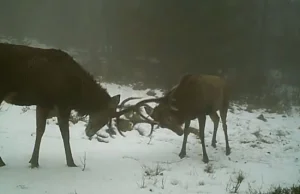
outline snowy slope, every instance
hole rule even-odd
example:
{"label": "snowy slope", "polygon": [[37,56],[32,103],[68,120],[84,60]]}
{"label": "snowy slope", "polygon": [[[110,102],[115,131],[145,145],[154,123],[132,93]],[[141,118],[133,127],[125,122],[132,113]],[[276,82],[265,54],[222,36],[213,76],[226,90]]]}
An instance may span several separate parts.
{"label": "snowy slope", "polygon": [[[187,147],[187,157],[180,160],[178,156],[183,139],[167,129],[160,128],[155,131],[152,138],[142,136],[135,130],[125,133],[125,138],[118,134],[115,138],[108,138],[109,143],[100,143],[95,139],[88,141],[84,134],[84,123],[80,122],[70,126],[71,132],[71,146],[75,163],[80,167],[71,169],[66,166],[63,144],[58,127],[53,121],[49,120],[42,142],[39,161],[40,169],[30,169],[28,162],[31,156],[35,138],[35,106],[23,114],[21,108],[3,103],[0,112],[0,153],[7,166],[0,168],[0,194],[40,194],[44,193],[51,194],[96,194],[100,193],[111,194],[121,193],[125,194],[144,193],[172,193],[176,194],[191,193],[214,193],[218,194],[227,193],[226,189],[240,170],[246,176],[239,190],[243,193],[248,190],[248,183],[255,188],[267,189],[272,185],[290,186],[300,180],[300,122],[299,115],[284,117],[275,114],[263,113],[268,122],[262,121],[256,118],[262,111],[250,113],[234,106],[234,113],[229,112],[228,119],[228,132],[232,153],[227,157],[225,153],[225,142],[221,124],[217,136],[217,149],[210,147],[211,141],[213,124],[209,118],[206,123],[205,139],[212,172],[206,172],[209,167],[202,162],[202,147],[194,134],[189,136]],[[112,84],[105,84],[110,94],[114,95],[120,93],[123,98],[134,96],[147,97],[146,91],[135,91],[128,87],[122,87]],[[149,133],[151,127],[145,124],[135,126]],[[82,161],[86,152],[86,169],[82,172]],[[192,126],[198,127],[197,121],[193,121]]]}

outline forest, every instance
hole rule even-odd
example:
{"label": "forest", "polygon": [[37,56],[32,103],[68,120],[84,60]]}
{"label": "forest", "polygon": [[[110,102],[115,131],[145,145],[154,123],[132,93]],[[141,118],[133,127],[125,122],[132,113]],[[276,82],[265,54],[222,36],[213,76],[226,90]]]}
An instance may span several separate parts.
{"label": "forest", "polygon": [[221,75],[227,78],[232,86],[233,99],[246,100],[267,106],[272,106],[279,103],[300,104],[300,52],[300,0],[226,0],[203,1],[189,0],[184,1],[174,0],[89,0],[85,1],[73,0],[57,1],[59,0],[46,1],[28,0],[30,1],[3,0],[0,7],[0,34],[21,40],[25,37],[30,37],[63,50],[74,48],[78,50],[81,64],[94,75],[102,77],[104,81],[139,85],[139,87],[151,87],[168,88],[175,84],[185,73],[195,73]]}

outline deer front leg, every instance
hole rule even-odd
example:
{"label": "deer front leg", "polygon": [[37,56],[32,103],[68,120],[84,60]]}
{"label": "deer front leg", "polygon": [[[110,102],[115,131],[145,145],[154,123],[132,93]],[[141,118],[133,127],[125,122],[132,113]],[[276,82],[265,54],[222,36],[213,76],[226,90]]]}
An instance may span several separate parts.
{"label": "deer front leg", "polygon": [[181,151],[179,154],[179,156],[181,159],[185,157],[186,155],[186,145],[188,136],[190,132],[188,129],[190,126],[190,120],[185,122],[184,134],[182,146]]}
{"label": "deer front leg", "polygon": [[77,166],[74,162],[72,155],[69,139],[70,139],[69,128],[69,119],[70,111],[68,110],[59,109],[59,113],[58,120],[60,130],[63,141],[64,146],[65,150],[65,152],[67,164],[68,167],[77,167]]}
{"label": "deer front leg", "polygon": [[36,136],[34,148],[31,159],[30,159],[29,163],[31,163],[31,168],[38,168],[39,166],[39,161],[38,163],[39,158],[40,146],[43,135],[45,131],[47,117],[49,113],[50,109],[46,108],[43,108],[39,106],[37,106],[36,109]]}
{"label": "deer front leg", "polygon": [[154,131],[154,124],[150,124],[151,126],[151,130],[148,136],[149,137],[151,137]]}
{"label": "deer front leg", "polygon": [[202,115],[198,117],[199,127],[199,135],[201,140],[203,155],[203,161],[204,163],[208,163],[209,161],[206,150],[205,142],[204,131],[205,127],[206,117],[205,115]]}

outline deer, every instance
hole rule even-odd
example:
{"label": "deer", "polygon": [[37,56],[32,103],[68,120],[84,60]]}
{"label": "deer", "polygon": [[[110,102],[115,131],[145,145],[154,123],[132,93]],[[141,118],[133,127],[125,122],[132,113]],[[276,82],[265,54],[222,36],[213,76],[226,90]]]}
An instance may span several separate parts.
{"label": "deer", "polygon": [[[121,116],[132,109],[125,110],[118,112],[116,110],[120,101],[120,94],[114,96],[110,96],[106,89],[96,82],[92,75],[85,70],[67,53],[59,49],[49,48],[47,49],[28,46],[5,43],[0,43],[0,66],[2,74],[0,77],[0,104],[4,101],[10,104],[20,106],[36,106],[36,136],[32,155],[29,161],[31,168],[39,168],[39,160],[40,146],[46,126],[46,120],[50,111],[56,108],[57,114],[58,124],[63,141],[65,152],[66,162],[68,167],[76,167],[72,154],[70,145],[69,120],[71,110],[77,111],[79,115],[86,116],[90,116],[85,131],[86,137],[91,137],[106,124],[112,118]],[[0,166],[6,165],[0,155]]]}
{"label": "deer", "polygon": [[[135,104],[135,111],[139,111],[137,108],[147,103],[154,102],[158,104],[153,110],[150,115],[159,126],[169,129],[180,136],[184,135],[182,146],[179,156],[182,160],[186,155],[186,145],[189,133],[190,133],[189,127],[190,127],[191,120],[198,119],[199,127],[199,135],[202,146],[203,158],[202,160],[205,164],[209,162],[204,139],[204,132],[206,120],[206,116],[209,115],[214,124],[214,128],[211,145],[216,149],[216,136],[221,116],[222,125],[225,137],[226,147],[226,155],[230,155],[231,151],[228,140],[227,127],[226,119],[229,106],[229,86],[225,79],[221,77],[212,75],[192,74],[187,74],[182,76],[178,84],[176,85],[163,95],[163,97],[147,99],[141,101]],[[220,113],[220,118],[217,112],[218,110]],[[180,127],[184,124],[184,128]]]}

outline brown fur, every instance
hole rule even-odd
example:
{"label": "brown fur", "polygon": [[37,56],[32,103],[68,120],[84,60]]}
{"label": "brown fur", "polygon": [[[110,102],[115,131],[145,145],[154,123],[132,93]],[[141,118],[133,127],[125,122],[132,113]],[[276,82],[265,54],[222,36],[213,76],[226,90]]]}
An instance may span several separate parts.
{"label": "brown fur", "polygon": [[[199,125],[199,135],[201,140],[203,153],[203,160],[206,164],[209,160],[206,151],[204,136],[204,132],[206,117],[208,114],[214,123],[214,131],[212,141],[212,146],[216,148],[216,135],[219,122],[219,117],[217,113],[218,109],[220,112],[220,116],[222,121],[226,144],[226,154],[230,155],[230,149],[228,140],[226,120],[229,103],[229,88],[225,80],[221,77],[210,75],[203,75],[189,74],[182,77],[178,85],[175,86],[160,99],[152,99],[145,100],[137,104],[141,104],[154,101],[160,104],[154,108],[151,116],[155,121],[159,122],[160,126],[168,128],[180,136],[184,134],[184,137],[181,151],[179,155],[182,159],[186,154],[186,148],[187,138],[190,133],[188,129],[190,125],[190,121],[198,117]],[[185,123],[185,130],[182,130],[181,125]]]}
{"label": "brown fur", "polygon": [[[14,105],[25,106],[36,105],[36,137],[34,149],[30,162],[32,167],[39,167],[38,163],[40,143],[45,130],[46,120],[50,110],[54,108],[58,109],[58,121],[65,148],[66,158],[68,166],[76,166],[73,159],[69,142],[69,129],[68,122],[71,110],[75,110],[82,115],[89,115],[90,119],[86,131],[87,136],[91,136],[98,130],[107,123],[108,119],[113,115],[120,99],[120,95],[110,97],[106,90],[96,83],[92,76],[88,73],[69,55],[65,52],[57,49],[47,49],[35,48],[27,46],[0,43],[0,69],[1,73],[0,80],[0,102],[5,101]],[[0,166],[5,165],[0,156]]]}

